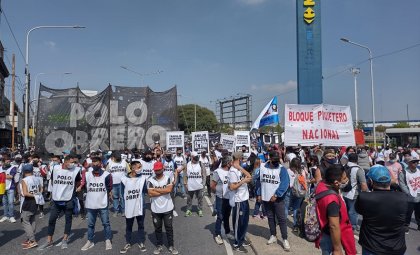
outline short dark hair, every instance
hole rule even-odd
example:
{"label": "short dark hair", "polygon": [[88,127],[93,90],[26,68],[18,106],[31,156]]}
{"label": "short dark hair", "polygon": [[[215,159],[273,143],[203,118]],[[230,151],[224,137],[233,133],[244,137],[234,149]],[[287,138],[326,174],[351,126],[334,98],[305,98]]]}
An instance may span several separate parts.
{"label": "short dark hair", "polygon": [[102,160],[100,157],[96,156],[91,158],[92,162],[101,162]]}
{"label": "short dark hair", "polygon": [[353,163],[357,163],[358,161],[358,155],[355,153],[352,153],[348,154],[348,161]]}
{"label": "short dark hair", "polygon": [[301,161],[300,158],[296,157],[292,159],[289,165],[290,168],[295,168],[297,170],[301,169],[300,168]]}
{"label": "short dark hair", "polygon": [[373,186],[383,189],[389,188],[390,184],[390,182],[381,183],[372,181]]}
{"label": "short dark hair", "polygon": [[339,181],[340,183],[344,170],[344,166],[340,164],[332,164],[326,169],[325,174],[325,180],[327,184],[332,184],[336,181]]}
{"label": "short dark hair", "polygon": [[70,159],[74,159],[73,158],[71,155],[66,155],[64,158],[64,162],[69,161]]}

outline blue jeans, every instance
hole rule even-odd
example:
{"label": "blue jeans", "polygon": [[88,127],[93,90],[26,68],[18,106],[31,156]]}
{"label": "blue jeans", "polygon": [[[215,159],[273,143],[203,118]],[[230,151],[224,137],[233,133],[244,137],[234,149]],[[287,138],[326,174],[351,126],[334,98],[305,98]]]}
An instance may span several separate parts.
{"label": "blue jeans", "polygon": [[332,253],[333,249],[332,241],[330,236],[324,233],[323,232],[320,241],[320,246],[322,253],[322,255],[330,255]]}
{"label": "blue jeans", "polygon": [[264,206],[262,202],[260,202],[256,201],[255,204],[254,210],[253,212],[253,216],[258,216],[260,212],[260,207],[262,211],[262,216],[266,216],[266,214]]}
{"label": "blue jeans", "polygon": [[293,226],[296,227],[298,226],[298,221],[297,217],[299,212],[300,212],[300,207],[302,203],[303,199],[303,196],[302,198],[298,198],[292,194],[290,196],[290,206],[292,207],[293,211]]}
{"label": "blue jeans", "polygon": [[14,217],[14,198],[15,190],[13,189],[9,189],[11,190],[6,190],[6,192],[3,196],[3,201],[4,212],[4,216],[10,218],[10,217]]}
{"label": "blue jeans", "polygon": [[284,200],[285,212],[286,218],[289,214],[290,198],[291,196],[291,190],[290,187],[286,193]]}
{"label": "blue jeans", "polygon": [[356,199],[353,200],[345,197],[344,198],[346,205],[350,221],[352,225],[353,231],[356,227],[358,222],[358,215],[355,209],[355,205]]}
{"label": "blue jeans", "polygon": [[178,185],[180,185],[180,190],[182,194],[185,194],[185,189],[183,181],[183,174],[179,174],[175,184],[174,191],[175,196],[179,190],[178,189]]}
{"label": "blue jeans", "polygon": [[114,212],[124,212],[125,204],[124,195],[124,191],[123,187],[121,183],[117,184],[113,184],[112,192],[113,194],[113,204]]}
{"label": "blue jeans", "polygon": [[224,231],[225,229],[225,234],[229,234],[230,232],[229,220],[231,213],[232,208],[231,207],[229,203],[229,199],[224,199],[217,196],[215,196],[216,198],[215,203],[217,215],[215,226],[215,235],[221,235],[221,229],[222,223],[223,221]]}
{"label": "blue jeans", "polygon": [[94,227],[95,229],[96,220],[98,213],[99,213],[103,227],[104,227],[105,237],[106,240],[111,240],[112,238],[112,234],[111,227],[109,219],[109,213],[108,208],[104,208],[102,209],[87,209],[88,225],[88,240],[92,242],[93,242],[95,232]]}

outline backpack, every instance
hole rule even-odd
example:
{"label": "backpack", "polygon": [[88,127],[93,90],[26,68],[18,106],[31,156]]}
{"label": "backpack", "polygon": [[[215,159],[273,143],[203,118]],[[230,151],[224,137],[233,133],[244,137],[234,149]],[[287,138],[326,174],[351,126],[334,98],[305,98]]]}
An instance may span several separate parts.
{"label": "backpack", "polygon": [[315,195],[315,192],[309,196],[309,198],[304,200],[301,206],[301,237],[305,238],[307,241],[312,242],[316,241],[320,237],[322,230],[321,230],[318,216],[317,211],[317,203],[316,201],[324,197],[332,194],[336,195],[336,192],[332,190],[327,190]]}
{"label": "backpack", "polygon": [[296,175],[295,179],[294,180],[292,188],[292,192],[293,196],[300,198],[305,197],[306,193],[306,191],[302,185],[300,184],[298,179],[299,175]]}
{"label": "backpack", "polygon": [[353,188],[354,187],[351,182],[351,171],[354,167],[358,167],[359,166],[354,166],[350,167],[347,165],[344,166],[346,174],[349,180],[346,186],[342,188],[341,189],[342,192],[350,192]]}

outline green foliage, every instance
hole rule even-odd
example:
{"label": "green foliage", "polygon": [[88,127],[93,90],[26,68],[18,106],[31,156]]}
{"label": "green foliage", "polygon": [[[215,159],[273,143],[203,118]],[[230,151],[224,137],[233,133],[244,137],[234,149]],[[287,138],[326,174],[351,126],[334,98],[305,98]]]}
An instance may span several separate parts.
{"label": "green foliage", "polygon": [[[197,113],[196,122],[197,124],[196,131],[206,131],[213,132],[218,129],[218,122],[214,113],[210,110],[204,107],[196,105],[196,115]],[[195,120],[195,104],[189,104],[187,105],[182,105],[178,106],[178,126],[179,130],[183,131],[187,134],[194,132]]]}
{"label": "green foliage", "polygon": [[357,124],[356,122],[355,128],[358,129],[362,129],[362,131],[365,127],[365,125],[362,120],[359,120]]}
{"label": "green foliage", "polygon": [[382,125],[378,125],[377,127],[376,125],[376,131],[379,132],[384,133],[386,129],[386,127]]}
{"label": "green foliage", "polygon": [[408,128],[411,126],[406,122],[399,122],[395,124],[394,123],[393,128]]}

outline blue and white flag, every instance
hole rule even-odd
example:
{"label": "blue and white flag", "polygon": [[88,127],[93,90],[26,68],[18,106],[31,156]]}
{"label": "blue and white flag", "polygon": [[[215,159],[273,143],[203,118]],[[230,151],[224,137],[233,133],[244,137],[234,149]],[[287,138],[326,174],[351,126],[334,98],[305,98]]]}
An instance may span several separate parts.
{"label": "blue and white flag", "polygon": [[265,107],[251,127],[251,130],[256,129],[258,129],[264,126],[272,125],[276,125],[279,123],[278,106],[277,101],[277,97],[275,96]]}

